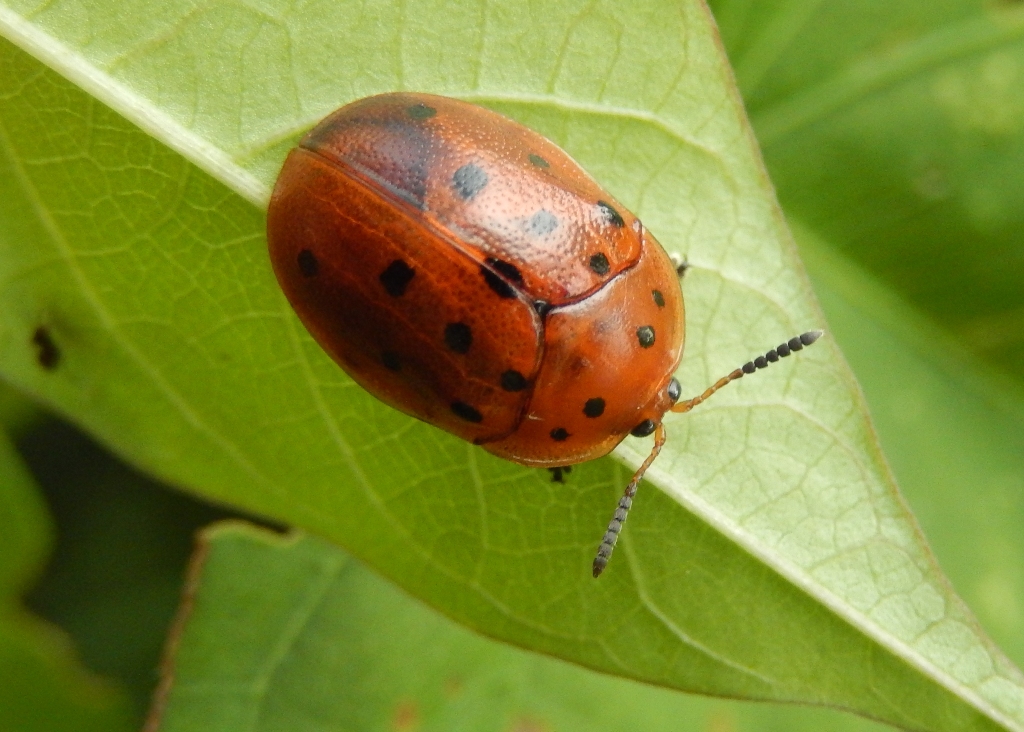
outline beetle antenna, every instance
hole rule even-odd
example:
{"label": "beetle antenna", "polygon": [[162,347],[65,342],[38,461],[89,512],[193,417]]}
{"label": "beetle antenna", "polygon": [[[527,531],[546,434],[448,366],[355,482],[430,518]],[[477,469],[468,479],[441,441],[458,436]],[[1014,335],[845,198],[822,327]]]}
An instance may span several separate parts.
{"label": "beetle antenna", "polygon": [[620,500],[603,538],[593,562],[593,575],[596,579],[607,566],[626,518],[639,484],[646,471],[661,451],[666,441],[666,432],[663,424],[659,423],[655,429],[655,442],[650,454],[633,476]]}
{"label": "beetle antenna", "polygon": [[[633,476],[619,502],[612,519],[609,524],[593,562],[593,575],[596,579],[604,570],[610,559],[640,483],[646,471],[660,453],[666,441],[666,430],[660,422],[655,429],[655,442],[650,454]],[[683,413],[691,410],[727,384],[779,360],[814,343],[824,334],[822,330],[813,330],[793,338],[749,362],[722,378],[698,396],[676,404],[670,411]]]}
{"label": "beetle antenna", "polygon": [[684,413],[689,411],[700,404],[727,384],[739,379],[745,375],[754,373],[757,369],[762,369],[784,357],[788,356],[792,353],[812,344],[823,335],[822,329],[807,332],[795,337],[747,363],[719,380],[698,396],[678,403],[671,408],[673,412]]}

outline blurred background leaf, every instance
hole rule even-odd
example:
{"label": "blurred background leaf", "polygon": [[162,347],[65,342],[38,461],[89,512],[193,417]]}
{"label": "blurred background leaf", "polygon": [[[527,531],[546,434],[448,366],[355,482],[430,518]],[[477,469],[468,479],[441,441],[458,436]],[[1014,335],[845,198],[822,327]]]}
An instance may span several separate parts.
{"label": "blurred background leaf", "polygon": [[[732,702],[689,696],[592,672],[560,661],[481,638],[409,598],[331,545],[312,538],[281,537],[240,524],[221,524],[203,533],[192,568],[186,612],[174,640],[179,646],[166,680],[175,679],[155,710],[149,729],[176,732],[200,729],[235,730],[409,730],[447,732],[539,732],[561,730],[668,732],[672,730],[835,730],[843,732],[882,730],[884,726],[828,710]],[[248,578],[255,573],[265,579],[256,597]]]}
{"label": "blurred background leaf", "polygon": [[[24,610],[21,596],[37,578],[50,550],[52,528],[46,510],[26,468],[7,437],[6,429],[22,429],[24,415],[32,410],[27,406],[17,409],[18,397],[0,384],[5,422],[0,422],[0,585],[0,729],[13,731],[51,730],[55,732],[114,732],[131,729],[128,700],[122,690],[83,669],[65,632]],[[17,414],[18,420],[6,421]]]}
{"label": "blurred background leaf", "polygon": [[60,534],[45,575],[26,598],[33,610],[50,619],[73,636],[84,662],[94,671],[120,681],[133,700],[133,715],[137,720],[144,714],[158,676],[156,663],[181,592],[184,565],[192,549],[195,529],[227,514],[222,511],[170,491],[128,467],[70,426],[52,419],[39,424],[18,442],[22,453],[52,511]]}
{"label": "blurred background leaf", "polygon": [[909,0],[897,4],[796,2],[758,3],[745,0],[712,0],[711,4],[768,167],[788,218],[801,222],[959,338],[959,342],[1021,384],[1024,372],[1024,111],[1024,6],[1011,0]]}

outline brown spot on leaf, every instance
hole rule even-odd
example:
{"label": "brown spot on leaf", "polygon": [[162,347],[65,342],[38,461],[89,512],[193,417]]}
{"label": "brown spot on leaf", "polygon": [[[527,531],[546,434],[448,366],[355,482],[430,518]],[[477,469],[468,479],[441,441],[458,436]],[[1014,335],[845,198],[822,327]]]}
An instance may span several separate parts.
{"label": "brown spot on leaf", "polygon": [[395,710],[392,721],[392,727],[395,732],[411,732],[419,727],[420,723],[418,707],[414,701],[410,700],[405,700],[398,703]]}
{"label": "brown spot on leaf", "polygon": [[715,710],[709,716],[706,728],[707,732],[736,732],[737,728],[736,718],[730,712],[723,710]]}
{"label": "brown spot on leaf", "polygon": [[524,716],[512,721],[512,725],[508,728],[508,732],[553,732],[553,728],[541,720],[534,718]]}
{"label": "brown spot on leaf", "polygon": [[464,687],[463,679],[453,676],[446,679],[444,683],[443,690],[444,695],[449,698],[452,698],[460,694]]}
{"label": "brown spot on leaf", "polygon": [[35,330],[32,338],[32,342],[36,349],[36,355],[37,363],[44,369],[48,371],[55,369],[59,363],[61,354],[48,329],[44,326],[40,326]]}

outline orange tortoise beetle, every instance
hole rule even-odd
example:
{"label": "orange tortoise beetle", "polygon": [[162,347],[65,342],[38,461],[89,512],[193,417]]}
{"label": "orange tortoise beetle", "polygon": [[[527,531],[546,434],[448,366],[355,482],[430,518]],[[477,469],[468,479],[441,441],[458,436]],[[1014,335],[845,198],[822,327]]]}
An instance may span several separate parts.
{"label": "orange tortoise beetle", "polygon": [[680,385],[673,375],[682,357],[685,312],[675,264],[641,222],[591,179],[564,151],[542,136],[494,112],[457,100],[425,94],[391,93],[355,101],[325,118],[288,156],[276,184],[268,211],[268,242],[275,273],[289,301],[313,337],[355,381],[385,403],[519,464],[551,468],[559,480],[564,467],[606,455],[627,436],[656,435],[653,450],[628,485],[592,563],[595,578],[606,567],[640,479],[665,444],[664,413],[688,411],[727,383],[816,341],[821,331],[806,332],[729,374],[698,397],[680,402]]}

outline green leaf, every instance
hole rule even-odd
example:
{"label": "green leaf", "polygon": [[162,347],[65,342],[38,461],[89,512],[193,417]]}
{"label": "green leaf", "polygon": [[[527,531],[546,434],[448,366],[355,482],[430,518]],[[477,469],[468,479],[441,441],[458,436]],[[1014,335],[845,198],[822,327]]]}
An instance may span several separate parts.
{"label": "green leaf", "polygon": [[1024,9],[1019,3],[976,0],[913,0],[877,7],[862,3],[750,3],[743,0],[717,0],[712,3],[757,135],[784,209],[960,336],[981,355],[1003,368],[1024,388],[1024,267],[1019,235],[1024,221]]}
{"label": "green leaf", "polygon": [[21,609],[20,598],[41,567],[49,548],[50,538],[49,520],[28,474],[4,433],[0,431],[0,543],[0,711],[0,728],[22,732],[107,732],[130,729],[128,708],[124,695],[108,683],[88,673],[79,666],[66,637],[58,629]]}
{"label": "green leaf", "polygon": [[883,730],[883,726],[833,711],[722,701],[684,695],[599,674],[537,654],[532,654],[477,636],[407,597],[329,544],[312,538],[283,537],[239,523],[222,523],[202,533],[192,566],[186,598],[170,647],[174,654],[165,661],[163,685],[148,728],[169,732],[214,729],[218,731],[288,729],[294,732],[330,729],[360,730],[383,729],[459,732],[570,730],[615,731],[633,728],[653,732],[686,729],[760,729],[860,731]]}
{"label": "green leaf", "polygon": [[[589,578],[589,559],[628,472],[609,459],[583,466],[563,488],[384,408],[351,384],[304,334],[277,291],[264,251],[262,214],[244,201],[262,201],[290,141],[326,111],[357,96],[393,88],[417,88],[489,103],[554,137],[643,218],[671,250],[687,253],[688,356],[677,376],[692,393],[758,352],[822,321],[783,225],[703,5],[651,2],[645,5],[545,6],[542,24],[513,4],[447,8],[415,3],[355,13],[341,5],[283,12],[232,5],[200,10],[163,3],[158,13],[127,7],[44,5],[27,20],[14,5],[0,11],[2,32],[82,89],[8,45],[0,53],[0,154],[6,174],[0,177],[0,374],[57,407],[146,469],[200,494],[282,520],[336,541],[420,598],[483,633],[619,675],[696,692],[835,705],[917,729],[1024,729],[1024,680],[981,631],[941,575],[892,483],[852,378],[830,341],[737,385],[691,415],[667,421],[671,442],[650,476],[664,491],[642,490],[614,564],[599,583]],[[63,356],[57,369],[44,369],[28,346],[39,327],[46,327]],[[648,446],[632,440],[618,453],[635,465]]]}
{"label": "green leaf", "polygon": [[166,634],[178,606],[183,575],[197,528],[223,517],[225,512],[157,484],[122,463],[72,427],[50,418],[23,436],[17,446],[47,503],[57,540],[46,570],[31,588],[26,600],[34,612],[56,624],[71,637],[84,666],[116,682],[131,702],[131,726],[139,729],[150,705]]}

